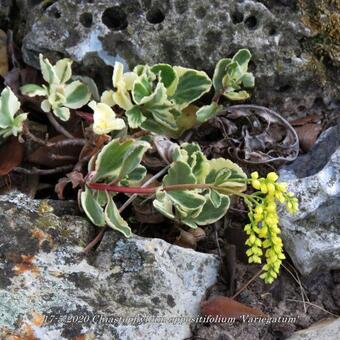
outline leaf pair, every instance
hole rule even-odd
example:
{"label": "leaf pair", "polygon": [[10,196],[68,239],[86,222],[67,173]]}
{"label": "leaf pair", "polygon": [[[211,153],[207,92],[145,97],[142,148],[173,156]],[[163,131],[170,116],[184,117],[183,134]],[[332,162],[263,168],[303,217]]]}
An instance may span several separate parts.
{"label": "leaf pair", "polygon": [[177,66],[173,67],[167,64],[158,64],[151,67],[138,65],[134,70],[138,75],[138,79],[134,83],[132,91],[132,95],[135,106],[126,113],[130,127],[135,128],[140,127],[158,134],[164,134],[170,136],[177,137],[185,130],[181,123],[184,109],[199,98],[205,93],[209,91],[211,86],[211,81],[205,72],[181,67]]}
{"label": "leaf pair", "polygon": [[[216,159],[208,161],[197,144],[193,144],[184,143],[182,147],[175,150],[173,157],[174,161],[169,170],[167,175],[163,178],[163,187],[157,191],[156,199],[153,203],[155,208],[161,213],[167,217],[187,225],[192,228],[195,228],[199,225],[205,225],[210,224],[218,220],[227,212],[230,202],[229,196],[234,190],[241,191],[245,190],[245,179],[247,178],[242,169],[230,161],[222,159]],[[182,190],[178,189],[181,184],[185,188]],[[175,186],[177,190],[171,190]]]}
{"label": "leaf pair", "polygon": [[[136,141],[131,139],[123,141],[114,140],[107,144],[96,157],[92,158],[89,163],[89,170],[92,174],[92,180],[98,182],[109,183],[113,182],[125,186],[138,185],[146,175],[146,170],[144,166],[140,165],[141,160],[145,152],[150,146],[147,142],[141,141]],[[103,191],[93,190],[87,187],[81,194],[81,204],[86,214],[93,223],[98,226],[103,226],[107,225],[116,230],[120,231],[127,237],[131,235],[131,231],[126,221],[121,216],[112,198],[113,194]]]}
{"label": "leaf pair", "polygon": [[249,50],[245,49],[241,49],[231,58],[226,58],[222,59],[217,63],[214,74],[213,79],[213,85],[215,89],[216,94],[221,94],[232,101],[236,101],[248,99],[251,95],[246,91],[240,89],[245,88],[252,88],[255,84],[255,80],[253,74],[247,71],[249,62],[251,58],[251,54]]}
{"label": "leaf pair", "polygon": [[[241,49],[231,58],[225,58],[220,60],[216,65],[213,77],[213,84],[215,91],[215,97],[219,98],[222,95],[228,99],[234,101],[240,101],[248,99],[251,95],[246,91],[241,88],[252,88],[255,84],[255,79],[253,74],[247,71],[249,62],[251,58],[251,54],[249,50],[245,49]],[[201,107],[196,114],[198,122],[202,123],[207,121],[217,115],[219,111],[223,108],[217,104],[214,100],[210,105],[206,105]]]}
{"label": "leaf pair", "polygon": [[63,121],[67,121],[70,117],[70,109],[77,109],[85,105],[89,101],[91,94],[86,84],[85,84],[78,80],[68,83],[72,77],[71,60],[66,58],[60,60],[53,66],[47,58],[43,58],[42,54],[39,55],[41,71],[44,79],[48,84],[48,86],[44,85],[40,86],[35,84],[27,84],[21,87],[21,92],[29,97],[40,96],[46,97],[46,99],[41,102],[41,109],[45,112],[49,112],[52,110],[57,117]]}
{"label": "leaf pair", "polygon": [[23,127],[23,123],[27,118],[27,113],[16,114],[19,110],[21,105],[18,99],[9,87],[7,87],[1,92],[0,101],[0,137],[6,138],[11,135],[16,136],[22,131]]}

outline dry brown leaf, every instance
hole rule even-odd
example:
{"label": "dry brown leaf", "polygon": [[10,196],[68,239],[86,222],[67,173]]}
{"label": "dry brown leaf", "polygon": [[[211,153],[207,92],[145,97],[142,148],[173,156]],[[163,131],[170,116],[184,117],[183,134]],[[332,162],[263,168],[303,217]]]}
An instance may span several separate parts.
{"label": "dry brown leaf", "polygon": [[201,302],[201,313],[206,316],[210,316],[231,317],[238,318],[244,315],[253,315],[261,317],[266,317],[266,314],[265,314],[259,310],[238,302],[228,297],[220,296],[216,296],[209,300]]}
{"label": "dry brown leaf", "polygon": [[136,218],[140,223],[151,224],[158,224],[162,222],[164,222],[164,216],[159,213],[153,206],[151,202],[147,202],[143,203],[139,200],[135,200],[132,204],[133,205],[134,213]]}
{"label": "dry brown leaf", "polygon": [[313,115],[309,115],[301,118],[296,119],[290,122],[290,123],[293,127],[300,126],[310,123],[316,123],[320,122],[322,117],[320,115],[314,114]]}
{"label": "dry brown leaf", "polygon": [[199,241],[205,238],[206,238],[206,234],[204,230],[205,229],[203,229],[199,227],[195,228],[197,229],[190,229],[188,232],[194,236],[197,241]]}
{"label": "dry brown leaf", "polygon": [[216,158],[229,156],[235,160],[240,162],[252,164],[261,164],[275,162],[293,161],[297,156],[299,152],[299,141],[296,132],[287,120],[277,113],[265,107],[253,105],[235,105],[229,107],[217,117],[211,120],[197,129],[195,138],[202,145],[207,156]]}
{"label": "dry brown leaf", "polygon": [[182,228],[180,231],[180,235],[177,237],[175,242],[174,243],[175,245],[180,246],[186,248],[196,249],[197,245],[197,240],[190,232],[184,231]]}
{"label": "dry brown leaf", "polygon": [[20,164],[23,158],[24,150],[24,145],[20,143],[19,143],[18,139],[12,136],[5,142],[5,143],[0,146],[0,176],[4,176],[6,175],[12,170]]}
{"label": "dry brown leaf", "polygon": [[72,184],[72,188],[74,189],[81,186],[84,182],[84,178],[82,173],[78,171],[73,171],[67,174],[66,173],[66,177],[63,177],[58,180],[58,182],[55,186],[55,191],[57,194],[59,199],[63,200],[64,198],[64,191],[67,184],[70,183]]}
{"label": "dry brown leaf", "polygon": [[5,32],[0,29],[0,75],[4,77],[8,72],[9,68],[8,63],[7,42],[7,36]]}
{"label": "dry brown leaf", "polygon": [[301,149],[305,152],[308,152],[312,148],[316,141],[319,135],[323,128],[320,124],[309,123],[304,125],[295,127],[295,129],[299,138],[300,145]]}

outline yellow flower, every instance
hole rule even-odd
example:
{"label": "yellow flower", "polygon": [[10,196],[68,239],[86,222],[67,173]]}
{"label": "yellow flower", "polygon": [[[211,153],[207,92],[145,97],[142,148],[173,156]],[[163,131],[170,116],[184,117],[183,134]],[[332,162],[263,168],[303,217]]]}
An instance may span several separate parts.
{"label": "yellow flower", "polygon": [[124,73],[124,67],[122,63],[116,62],[114,66],[114,70],[112,79],[114,90],[110,90],[104,91],[101,97],[101,102],[106,104],[111,107],[115,105],[119,106],[126,111],[131,109],[133,107],[133,103],[130,96],[129,91],[133,90],[133,85],[135,81],[138,77],[134,72],[128,72]]}
{"label": "yellow flower", "polygon": [[272,182],[274,182],[278,179],[278,175],[274,172],[271,172],[267,174],[267,179]]}
{"label": "yellow flower", "polygon": [[130,95],[128,91],[132,90],[134,81],[139,77],[133,72],[129,72],[124,74],[123,70],[124,68],[123,64],[119,62],[116,62],[114,67],[113,78],[112,78],[114,90],[113,93],[113,101],[123,109],[127,111],[131,109],[133,106]]}
{"label": "yellow flower", "polygon": [[125,124],[124,120],[120,118],[116,118],[116,113],[107,105],[103,103],[96,103],[95,101],[91,101],[88,105],[94,112],[93,118],[94,118],[93,130],[96,134],[100,135],[102,134],[106,134],[114,130],[120,130],[124,128]]}

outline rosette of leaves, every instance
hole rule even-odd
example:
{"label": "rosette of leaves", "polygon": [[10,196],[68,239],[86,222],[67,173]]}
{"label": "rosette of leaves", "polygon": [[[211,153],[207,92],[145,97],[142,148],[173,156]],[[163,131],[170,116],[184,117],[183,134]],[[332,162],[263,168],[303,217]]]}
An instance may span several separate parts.
{"label": "rosette of leaves", "polygon": [[[134,82],[131,92],[134,104],[133,107],[126,112],[128,123],[131,128],[141,128],[159,134],[175,137],[179,137],[188,127],[188,122],[183,119],[190,104],[198,99],[210,90],[211,86],[211,80],[205,72],[177,66],[173,67],[167,64],[158,64],[153,66],[143,65],[136,66],[133,71],[139,76]],[[196,119],[194,119],[189,128],[194,126]]]}
{"label": "rosette of leaves", "polygon": [[175,220],[192,228],[213,223],[225,215],[229,207],[230,203],[229,195],[235,193],[244,191],[246,187],[247,176],[239,166],[229,160],[221,158],[209,160],[208,161],[200,149],[199,145],[194,143],[190,144],[184,144],[173,153],[174,160],[167,174],[163,179],[162,187],[156,192],[156,198],[153,203],[154,207],[161,213],[170,219]]}
{"label": "rosette of leaves", "polygon": [[[146,150],[150,148],[149,143],[141,140],[128,139],[123,141],[118,139],[114,139],[103,148],[98,155],[90,160],[88,167],[91,181],[110,184],[114,183],[121,186],[136,186],[142,181],[146,174],[146,168],[140,164],[142,158]],[[108,226],[122,233],[128,238],[131,234],[131,230],[126,221],[122,218],[116,205],[113,200],[114,193],[106,191],[94,190],[86,186],[80,197],[81,206],[92,223],[99,227]]]}
{"label": "rosette of leaves", "polygon": [[2,92],[0,98],[0,137],[5,138],[9,137],[11,135],[16,136],[22,131],[23,127],[23,123],[27,118],[28,113],[23,113],[17,114],[20,109],[20,103],[18,99],[9,87],[6,87]]}
{"label": "rosette of leaves", "polygon": [[249,50],[245,49],[241,49],[231,58],[225,58],[220,60],[217,64],[214,73],[213,80],[213,84],[216,94],[220,93],[228,99],[234,101],[244,100],[249,98],[251,94],[242,88],[248,89],[254,87],[255,83],[254,75],[248,71],[248,65],[251,58],[251,54]]}
{"label": "rosette of leaves", "polygon": [[250,97],[250,93],[246,89],[254,88],[255,82],[254,75],[248,71],[248,66],[251,59],[251,52],[247,49],[241,49],[231,58],[223,58],[216,65],[213,77],[213,86],[215,90],[215,98],[210,105],[203,106],[197,111],[196,115],[199,122],[204,122],[215,116],[219,111],[220,108],[218,104],[218,99],[222,96],[232,101],[242,101],[247,99]]}
{"label": "rosette of leaves", "polygon": [[48,84],[40,86],[35,84],[27,84],[21,87],[21,92],[29,97],[40,96],[46,97],[46,99],[41,102],[41,109],[45,112],[53,111],[54,115],[63,121],[67,121],[70,117],[70,109],[77,109],[87,104],[91,96],[91,94],[86,84],[78,80],[70,82],[72,75],[72,60],[65,58],[60,60],[53,66],[46,57],[44,59],[42,53],[39,56],[41,70],[43,78]]}

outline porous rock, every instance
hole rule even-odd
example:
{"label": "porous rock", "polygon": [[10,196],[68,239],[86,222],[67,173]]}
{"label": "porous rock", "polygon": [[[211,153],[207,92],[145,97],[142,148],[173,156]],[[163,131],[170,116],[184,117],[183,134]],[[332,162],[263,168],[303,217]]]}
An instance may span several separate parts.
{"label": "porous rock", "polygon": [[[70,208],[53,210],[53,206],[47,201],[35,201],[22,194],[14,193],[0,197],[0,335],[3,340],[12,337],[27,339],[73,339],[78,338],[95,339],[182,339],[190,336],[190,320],[170,319],[170,317],[196,317],[199,312],[199,303],[206,289],[216,281],[218,266],[216,257],[171,245],[159,239],[144,239],[136,237],[125,239],[114,232],[107,232],[94,256],[81,256],[82,247],[94,237],[94,229],[86,219],[80,216],[63,214]],[[149,317],[161,317],[157,321]]]}
{"label": "porous rock", "polygon": [[290,1],[220,0],[207,1],[201,0],[139,0],[112,0],[90,1],[59,0],[48,6],[43,4],[31,10],[27,17],[30,18],[23,46],[24,59],[28,64],[38,67],[38,54],[43,53],[54,61],[65,55],[70,57],[82,65],[82,70],[106,86],[110,86],[110,75],[112,70],[108,65],[112,66],[116,60],[121,61],[130,68],[139,63],[147,63],[152,64],[162,62],[205,70],[212,74],[214,66],[220,58],[232,56],[239,48],[249,48],[254,56],[249,68],[256,74],[256,86],[252,102],[275,109],[284,116],[298,117],[304,115],[312,109],[315,111],[335,108],[340,91],[339,68],[334,67],[340,62],[339,39],[336,22],[338,15],[334,2],[326,0],[321,1],[313,0]]}
{"label": "porous rock", "polygon": [[8,24],[9,20],[9,16],[12,5],[12,0],[0,0],[0,28],[3,28]]}
{"label": "porous rock", "polygon": [[289,190],[295,193],[299,200],[299,212],[292,216],[282,210],[280,221],[285,248],[296,266],[302,274],[306,275],[318,270],[323,271],[334,269],[340,269],[340,156],[340,124],[324,132],[319,141],[308,154],[298,158],[295,162],[280,171],[280,180],[287,181],[289,186]]}

